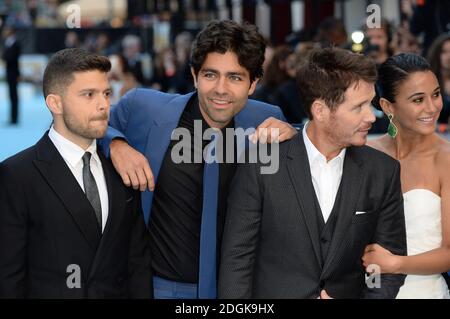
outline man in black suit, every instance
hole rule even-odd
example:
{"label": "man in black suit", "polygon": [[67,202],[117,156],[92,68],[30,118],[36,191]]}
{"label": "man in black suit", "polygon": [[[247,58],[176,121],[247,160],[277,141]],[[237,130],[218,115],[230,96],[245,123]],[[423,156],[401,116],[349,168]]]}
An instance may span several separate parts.
{"label": "man in black suit", "polygon": [[4,40],[3,51],[3,58],[5,62],[6,68],[6,79],[8,84],[10,101],[11,105],[11,113],[10,124],[18,124],[18,95],[17,88],[20,75],[19,66],[20,46],[18,42],[16,37],[14,28],[9,26],[5,26],[3,33]]}
{"label": "man in black suit", "polygon": [[81,49],[65,49],[55,54],[48,63],[44,75],[43,86],[46,103],[53,116],[54,124],[36,145],[4,161],[0,166],[0,298],[152,298],[152,279],[148,234],[140,207],[139,193],[125,187],[111,164],[97,148],[96,139],[103,137],[108,125],[110,87],[106,76],[111,66],[107,58],[93,54]]}
{"label": "man in black suit", "polygon": [[366,245],[375,242],[385,245],[396,254],[406,255],[405,225],[400,180],[400,167],[398,162],[388,156],[365,145],[368,131],[375,119],[371,111],[371,102],[375,94],[374,85],[377,75],[375,65],[367,57],[336,48],[314,51],[309,59],[300,69],[298,76],[301,100],[306,109],[310,120],[297,137],[280,145],[280,167],[277,173],[270,175],[259,175],[260,164],[245,164],[240,167],[232,184],[224,232],[219,280],[219,298],[394,298],[405,277],[398,275],[383,275],[371,278],[366,285],[364,268],[361,261]]}

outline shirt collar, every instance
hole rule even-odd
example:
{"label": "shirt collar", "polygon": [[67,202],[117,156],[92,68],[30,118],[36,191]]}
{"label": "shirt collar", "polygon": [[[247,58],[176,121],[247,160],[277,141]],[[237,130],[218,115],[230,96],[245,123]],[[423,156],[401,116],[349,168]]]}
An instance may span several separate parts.
{"label": "shirt collar", "polygon": [[94,139],[89,147],[85,151],[80,147],[63,136],[56,131],[52,125],[49,132],[49,137],[65,161],[72,167],[76,167],[81,160],[86,151],[92,153],[92,158],[96,160],[100,165],[100,160],[97,154],[97,149],[96,140]]}
{"label": "shirt collar", "polygon": [[[320,161],[326,163],[327,163],[326,157],[321,153],[320,152],[311,141],[308,136],[306,130],[309,123],[308,121],[304,126],[303,130],[302,131],[304,142],[306,149],[309,163],[312,164],[316,161]],[[345,148],[341,150],[341,151],[337,156],[330,161],[328,162],[335,162],[339,160],[342,164],[344,160],[346,152],[346,148]]]}

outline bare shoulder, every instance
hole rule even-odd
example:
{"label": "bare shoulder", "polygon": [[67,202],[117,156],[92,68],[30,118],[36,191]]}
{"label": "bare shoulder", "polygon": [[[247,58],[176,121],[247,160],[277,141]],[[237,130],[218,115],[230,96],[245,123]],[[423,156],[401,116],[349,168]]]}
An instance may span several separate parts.
{"label": "bare shoulder", "polygon": [[444,176],[449,177],[450,175],[450,141],[444,139],[439,137],[438,144],[438,149],[436,157],[436,163],[439,170],[441,176]]}

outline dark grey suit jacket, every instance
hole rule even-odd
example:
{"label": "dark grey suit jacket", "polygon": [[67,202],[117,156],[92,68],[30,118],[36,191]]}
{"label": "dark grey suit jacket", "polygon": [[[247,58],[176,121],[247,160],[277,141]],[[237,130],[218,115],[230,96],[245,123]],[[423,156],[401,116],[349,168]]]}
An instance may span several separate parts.
{"label": "dark grey suit jacket", "polygon": [[[267,175],[260,174],[261,164],[241,164],[232,184],[224,232],[218,289],[220,298],[317,298],[324,288],[332,298],[394,298],[406,277],[402,275],[381,275],[381,288],[368,289],[365,283],[365,271],[361,260],[366,244],[379,243],[395,254],[406,255],[406,241],[402,194],[400,184],[400,166],[398,162],[383,153],[366,146],[348,148],[345,157],[342,179],[332,214],[336,214],[336,223],[326,258],[322,257],[317,213],[321,214],[312,183],[310,169],[302,134],[298,134],[295,138],[280,145],[280,166],[277,174]],[[365,214],[354,214],[358,211]]]}

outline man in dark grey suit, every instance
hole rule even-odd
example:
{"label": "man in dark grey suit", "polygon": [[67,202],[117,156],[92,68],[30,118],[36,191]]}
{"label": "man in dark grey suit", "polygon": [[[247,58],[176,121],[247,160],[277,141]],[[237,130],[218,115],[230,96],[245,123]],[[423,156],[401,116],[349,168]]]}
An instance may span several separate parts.
{"label": "man in dark grey suit", "polygon": [[400,164],[392,158],[365,145],[368,132],[375,118],[371,110],[371,102],[374,96],[374,85],[377,75],[375,65],[367,58],[336,47],[314,51],[308,60],[300,69],[298,75],[300,94],[310,120],[297,137],[280,145],[280,163],[278,172],[271,175],[260,175],[260,164],[244,164],[239,167],[231,189],[224,232],[219,280],[219,298],[394,298],[404,280],[403,275],[383,275],[366,286],[365,271],[360,260],[367,244],[378,242],[396,254],[406,255],[406,239],[400,178]]}

